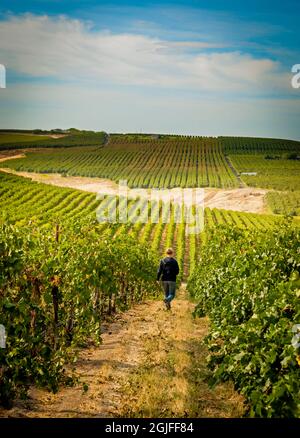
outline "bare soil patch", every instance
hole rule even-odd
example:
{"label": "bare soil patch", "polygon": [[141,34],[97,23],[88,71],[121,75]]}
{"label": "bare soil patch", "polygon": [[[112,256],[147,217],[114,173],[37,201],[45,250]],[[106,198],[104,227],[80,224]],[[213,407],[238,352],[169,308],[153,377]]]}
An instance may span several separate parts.
{"label": "bare soil patch", "polygon": [[17,152],[13,155],[9,154],[9,157],[5,151],[1,151],[0,154],[0,162],[7,161],[8,159],[12,159],[23,158],[26,156],[24,154]]}
{"label": "bare soil patch", "polygon": [[[186,205],[190,205],[194,203],[201,205],[203,202],[205,207],[255,213],[265,213],[265,207],[264,198],[268,190],[252,188],[229,189],[218,189],[214,188],[196,189],[185,189],[175,188],[166,190],[158,195],[163,201],[168,201],[171,195],[171,200],[176,203],[181,203],[183,198]],[[29,178],[33,181],[54,185],[60,187],[66,187],[99,194],[104,195],[119,195],[120,193],[118,184],[112,180],[101,178],[95,178],[68,176],[62,176],[59,174],[43,174],[28,172],[19,172],[2,167],[1,171],[18,175],[24,177]],[[151,199],[150,190],[144,189],[128,189],[128,198],[135,198],[139,196],[143,198]],[[196,203],[193,193],[197,192]],[[19,158],[23,156],[16,156],[10,158]],[[0,161],[4,161],[8,158],[2,158]]]}

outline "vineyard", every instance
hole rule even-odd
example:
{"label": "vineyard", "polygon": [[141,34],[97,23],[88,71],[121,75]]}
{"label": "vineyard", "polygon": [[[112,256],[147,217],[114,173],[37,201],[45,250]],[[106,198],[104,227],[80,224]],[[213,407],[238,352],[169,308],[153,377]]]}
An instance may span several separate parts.
{"label": "vineyard", "polygon": [[283,227],[265,234],[257,231],[224,228],[209,232],[208,243],[202,248],[200,262],[190,279],[188,286],[191,294],[197,301],[196,314],[200,316],[208,315],[211,322],[211,330],[207,340],[210,351],[209,366],[214,371],[213,382],[232,380],[237,390],[245,396],[249,404],[249,414],[254,417],[300,417],[300,352],[296,334],[300,316],[299,293],[299,269],[300,265],[299,250],[299,229]]}
{"label": "vineyard", "polygon": [[[300,190],[300,160],[295,160],[279,158],[275,159],[269,159],[265,156],[261,155],[241,155],[230,155],[230,159],[234,166],[241,175],[242,180],[248,185],[252,187],[257,187],[285,191]],[[254,175],[247,175],[247,173],[254,173]]]}
{"label": "vineyard", "polygon": [[[49,185],[33,182],[31,180],[0,172],[0,204],[2,221],[20,226],[27,225],[29,221],[38,225],[54,224],[68,220],[77,220],[85,218],[95,220],[97,212],[102,212],[103,217],[115,208],[117,212],[122,212],[122,200],[109,195],[98,201],[95,194],[67,188],[59,188]],[[144,200],[128,200],[128,209],[129,223],[117,224],[120,218],[116,215],[109,220],[116,223],[115,228],[118,232],[122,229],[139,236],[144,243],[150,241],[154,251],[159,252],[172,245],[177,249],[177,257],[182,270],[187,274],[190,265],[194,266],[200,243],[199,235],[189,233],[189,229],[193,224],[187,224],[186,219],[189,213],[178,206],[172,204],[170,214],[172,220],[168,221],[168,209],[160,202],[156,202],[156,211],[152,211],[152,217],[157,217],[155,224],[147,220],[150,216],[150,201]],[[255,214],[233,211],[205,208],[204,219],[205,228],[209,228],[222,224],[244,228],[249,228],[265,230],[275,226],[284,220],[279,216]],[[203,209],[194,207],[193,214],[200,225],[203,220]],[[129,219],[137,214],[139,209],[137,224]],[[109,221],[103,221],[102,228],[108,227]],[[189,253],[185,254],[188,248]],[[295,220],[295,224],[300,223]]]}
{"label": "vineyard", "polygon": [[267,194],[266,199],[269,207],[272,213],[277,214],[292,216],[300,216],[300,191],[282,192],[278,192],[272,191]]}
{"label": "vineyard", "polygon": [[[251,187],[281,190],[298,190],[300,186],[300,162],[297,158],[299,149],[299,142],[267,139],[215,138],[204,137],[162,136],[158,138],[144,135],[111,135],[108,144],[100,149],[92,146],[102,144],[105,140],[105,135],[99,140],[98,134],[78,135],[52,140],[42,142],[45,147],[54,143],[61,148],[37,152],[27,152],[26,158],[4,162],[4,166],[20,171],[47,173],[59,173],[64,175],[107,178],[116,181],[127,180],[129,187],[152,188],[195,187],[235,188],[241,186],[241,181]],[[65,149],[65,147],[84,145],[84,148],[76,147]],[[36,147],[43,145],[35,142]]]}
{"label": "vineyard", "polygon": [[[113,135],[96,140],[96,134],[89,134],[91,139],[79,147],[51,149],[26,153],[26,158],[5,161],[1,165],[18,170],[108,178],[117,181],[126,179],[130,187],[218,187],[222,188],[239,187],[238,174],[248,186],[274,188],[266,195],[266,202],[272,214],[255,214],[228,210],[181,206],[174,203],[170,208],[161,201],[151,202],[146,199],[127,199],[110,195],[99,197],[92,193],[40,183],[0,171],[0,322],[7,330],[7,348],[0,350],[0,404],[9,408],[14,399],[24,398],[32,384],[57,392],[61,387],[75,384],[74,376],[67,369],[76,362],[78,353],[84,346],[100,344],[103,324],[114,312],[125,310],[142,299],[157,296],[160,290],[155,280],[157,263],[167,247],[174,247],[180,270],[178,282],[188,281],[188,290],[196,305],[195,315],[209,317],[210,332],[206,340],[210,353],[211,384],[232,381],[236,390],[246,399],[247,415],[255,417],[299,417],[299,373],[300,355],[292,330],[300,318],[299,297],[299,160],[282,155],[294,151],[298,143],[278,140],[165,136]],[[72,144],[72,135],[53,140],[61,142],[61,146],[78,146],[79,133]],[[192,231],[196,224],[201,232]],[[242,175],[251,171],[257,175]],[[187,222],[192,213],[193,223]]]}
{"label": "vineyard", "polygon": [[146,140],[142,142],[124,142],[118,137],[112,137],[107,147],[99,150],[86,149],[51,151],[37,154],[29,153],[27,157],[16,162],[10,161],[3,164],[13,169],[48,173],[60,173],[68,175],[109,178],[116,181],[127,180],[129,187],[157,187],[161,188],[184,187],[221,187],[226,188],[238,186],[238,182],[228,165],[222,152],[218,140],[209,138],[183,138],[167,140]]}
{"label": "vineyard", "polygon": [[124,308],[148,294],[154,294],[158,289],[153,280],[153,272],[156,268],[156,258],[147,246],[137,243],[135,239],[123,232],[113,237],[111,228],[107,227],[105,232],[95,222],[79,222],[65,223],[63,227],[56,226],[55,233],[50,225],[40,228],[34,226],[21,228],[10,225],[0,225],[0,263],[1,267],[0,286],[1,323],[6,327],[7,341],[6,349],[0,349],[1,378],[0,383],[0,400],[3,405],[9,407],[14,397],[24,397],[30,384],[44,386],[55,392],[61,383],[67,384],[71,382],[71,377],[65,374],[65,364],[74,361],[76,349],[88,342],[100,343],[101,323],[103,316]]}
{"label": "vineyard", "polygon": [[259,432],[271,438],[290,433],[292,438],[300,435],[300,0],[275,1],[201,0],[154,0],[144,1],[70,0],[0,0],[0,438],[35,436],[72,438],[73,432],[95,438],[124,435],[133,438],[180,436],[206,438],[248,438]]}
{"label": "vineyard", "polygon": [[300,142],[291,140],[279,139],[260,138],[248,137],[219,137],[224,153],[228,155],[237,154],[264,154],[269,153],[273,154],[275,153],[280,155],[287,152],[300,152]]}

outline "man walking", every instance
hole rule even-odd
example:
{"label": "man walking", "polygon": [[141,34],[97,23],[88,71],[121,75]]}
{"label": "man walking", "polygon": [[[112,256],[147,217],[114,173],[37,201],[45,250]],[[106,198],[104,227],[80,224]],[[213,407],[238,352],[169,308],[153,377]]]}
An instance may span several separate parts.
{"label": "man walking", "polygon": [[164,303],[165,303],[167,310],[171,310],[171,301],[175,298],[176,284],[176,277],[179,273],[179,267],[177,262],[174,256],[174,252],[172,248],[168,248],[166,252],[166,257],[160,261],[159,268],[157,274],[157,281],[159,281],[162,276],[162,282],[165,295]]}

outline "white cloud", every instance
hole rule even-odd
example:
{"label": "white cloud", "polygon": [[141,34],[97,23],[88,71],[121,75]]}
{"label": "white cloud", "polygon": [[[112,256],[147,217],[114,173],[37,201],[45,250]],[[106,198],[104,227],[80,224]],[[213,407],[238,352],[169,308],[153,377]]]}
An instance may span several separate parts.
{"label": "white cloud", "polygon": [[134,85],[186,89],[211,92],[235,92],[249,94],[262,94],[274,91],[289,91],[290,75],[281,73],[279,64],[269,59],[255,59],[250,55],[236,51],[230,52],[226,51],[220,52],[223,46],[204,42],[189,41],[171,42],[136,34],[113,34],[94,30],[91,24],[63,17],[55,17],[26,15],[19,17],[12,17],[5,21],[0,21],[0,61],[10,68],[22,73],[38,77],[51,77],[63,80],[89,80],[101,84],[105,82],[121,85]]}
{"label": "white cloud", "polygon": [[[0,62],[10,69],[38,78],[42,77],[58,79],[66,82],[37,81],[14,83],[0,93],[0,127],[23,128],[66,128],[72,126],[89,129],[104,129],[108,131],[132,131],[180,133],[207,135],[249,135],[300,138],[299,126],[300,108],[297,90],[290,87],[291,72],[281,73],[282,66],[267,57],[258,59],[249,54],[229,49],[222,40],[220,44],[184,39],[180,41],[169,41],[165,38],[153,38],[129,33],[118,34],[96,31],[91,24],[63,17],[55,17],[27,15],[0,21]],[[275,100],[276,92],[281,98]],[[283,100],[281,93],[288,97]],[[293,98],[288,100],[289,92]],[[272,98],[263,97],[270,94]]]}

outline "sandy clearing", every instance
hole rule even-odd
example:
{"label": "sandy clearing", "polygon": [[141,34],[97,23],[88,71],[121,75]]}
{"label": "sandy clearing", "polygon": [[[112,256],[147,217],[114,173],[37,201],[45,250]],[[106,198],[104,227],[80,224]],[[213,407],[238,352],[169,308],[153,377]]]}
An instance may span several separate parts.
{"label": "sandy clearing", "polygon": [[205,193],[207,196],[204,201],[206,207],[239,211],[243,212],[258,213],[265,213],[266,210],[264,198],[268,191],[269,190],[251,188],[243,188],[228,190],[209,189],[205,189]]}
{"label": "sandy clearing", "polygon": [[6,157],[2,155],[0,155],[0,162],[7,161],[9,158],[10,160],[13,159],[23,158],[26,156],[23,154],[17,154],[17,155]]}
{"label": "sandy clearing", "polygon": [[[127,188],[127,198],[134,199],[139,196],[144,199],[161,199],[166,202],[170,201],[181,204],[183,200],[186,205],[200,205],[204,204],[205,207],[231,210],[236,211],[256,213],[263,213],[265,210],[264,196],[269,191],[262,189],[248,188],[230,189],[220,189],[212,188],[198,189],[186,189],[176,188],[155,192],[148,189],[131,189]],[[64,177],[59,174],[43,174],[28,172],[20,172],[5,168],[0,168],[1,171],[24,177],[29,178],[33,181],[53,185],[60,187],[66,187],[103,195],[124,195],[124,191],[121,191],[118,184],[112,180],[100,178],[77,177],[73,176]],[[5,158],[0,160],[5,162]]]}

